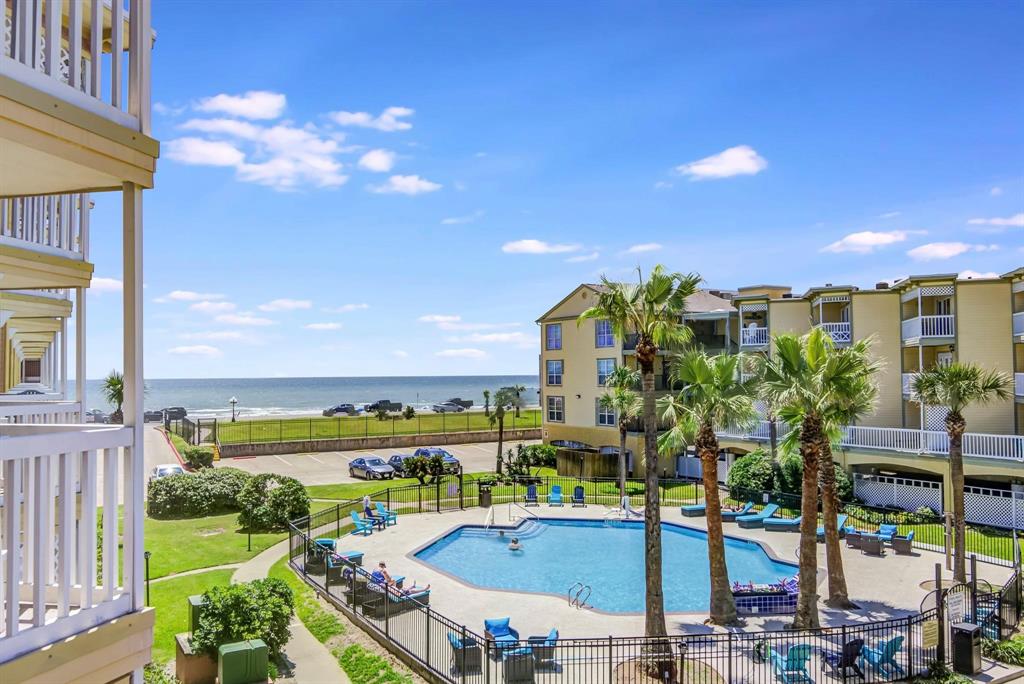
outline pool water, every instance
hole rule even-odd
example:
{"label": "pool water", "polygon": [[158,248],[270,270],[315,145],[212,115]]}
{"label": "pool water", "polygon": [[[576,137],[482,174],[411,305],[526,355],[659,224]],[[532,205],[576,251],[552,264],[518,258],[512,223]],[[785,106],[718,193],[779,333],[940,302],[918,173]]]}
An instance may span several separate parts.
{"label": "pool water", "polygon": [[[415,554],[418,559],[470,584],[485,588],[553,594],[564,597],[571,586],[579,582],[593,587],[588,603],[597,609],[613,613],[641,613],[644,608],[644,535],[642,522],[544,519],[526,521],[514,530],[506,529],[504,537],[498,537],[498,530],[471,526],[460,527]],[[662,528],[665,607],[667,612],[705,612],[708,608],[710,586],[705,532],[663,522]],[[772,560],[757,543],[725,537],[726,557],[731,581],[773,583],[797,573],[797,565]],[[507,548],[513,535],[519,538],[523,550],[513,552]]]}

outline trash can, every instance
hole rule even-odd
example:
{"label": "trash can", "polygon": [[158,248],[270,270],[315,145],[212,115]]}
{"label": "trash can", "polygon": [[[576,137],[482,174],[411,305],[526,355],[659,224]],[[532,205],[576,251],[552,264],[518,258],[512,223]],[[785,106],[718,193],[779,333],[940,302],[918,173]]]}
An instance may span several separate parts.
{"label": "trash can", "polygon": [[952,662],[954,671],[961,674],[972,675],[979,673],[982,665],[981,654],[981,627],[970,623],[955,623],[951,625],[952,655]]}
{"label": "trash can", "polygon": [[492,494],[490,485],[479,485],[479,507],[490,508],[492,505]]}

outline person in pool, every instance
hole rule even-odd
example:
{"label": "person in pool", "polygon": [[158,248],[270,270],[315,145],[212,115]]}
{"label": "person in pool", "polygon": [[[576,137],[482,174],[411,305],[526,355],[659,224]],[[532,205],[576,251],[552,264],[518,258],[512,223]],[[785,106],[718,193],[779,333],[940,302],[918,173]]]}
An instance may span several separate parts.
{"label": "person in pool", "polygon": [[523,549],[517,537],[513,537],[507,548],[511,551],[519,551]]}

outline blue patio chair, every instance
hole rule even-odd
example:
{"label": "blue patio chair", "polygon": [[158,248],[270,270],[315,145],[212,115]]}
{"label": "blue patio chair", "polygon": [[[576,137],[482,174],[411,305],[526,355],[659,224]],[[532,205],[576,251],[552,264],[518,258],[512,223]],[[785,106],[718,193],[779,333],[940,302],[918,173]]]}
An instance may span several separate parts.
{"label": "blue patio chair", "polygon": [[[845,514],[837,514],[837,527],[841,537],[845,531],[845,524],[849,516]],[[824,542],[825,534],[824,525],[822,525],[817,527],[816,532],[817,541]]]}
{"label": "blue patio chair", "polygon": [[532,651],[536,664],[543,667],[551,668],[556,666],[555,655],[555,650],[559,636],[559,632],[557,628],[552,628],[547,636],[528,636],[527,642]]}
{"label": "blue patio chair", "polygon": [[510,617],[496,619],[485,619],[484,623],[485,637],[494,643],[499,652],[503,649],[515,648],[519,641],[519,635],[518,631],[510,626]]}
{"label": "blue patio chair", "polygon": [[775,504],[769,504],[763,510],[758,513],[749,515],[743,515],[736,518],[737,524],[742,528],[754,528],[761,527],[765,519],[772,517],[779,510],[779,506]]}
{"label": "blue patio chair", "polygon": [[372,534],[374,525],[371,521],[360,519],[358,515],[355,511],[351,511],[350,514],[352,520],[355,526],[354,534],[363,534],[364,536],[368,536]]}
{"label": "blue patio chair", "polygon": [[895,535],[890,542],[893,549],[898,555],[908,555],[912,554],[913,541],[915,532],[912,530],[905,536]]}
{"label": "blue patio chair", "polygon": [[535,506],[539,505],[538,501],[537,486],[532,484],[527,486],[524,502],[525,506]]}
{"label": "blue patio chair", "polygon": [[579,506],[586,507],[585,498],[585,491],[583,486],[578,485],[574,488],[572,496],[572,506],[575,507]]}
{"label": "blue patio chair", "polygon": [[697,504],[693,505],[689,505],[681,506],[681,512],[684,517],[703,517],[706,513],[706,504]]}
{"label": "blue patio chair", "polygon": [[778,681],[784,684],[807,683],[814,684],[808,669],[808,664],[813,649],[810,644],[797,644],[790,647],[784,657],[773,649],[770,649],[770,657],[773,673]]}
{"label": "blue patio chair", "polygon": [[733,522],[741,516],[749,514],[754,509],[754,503],[748,500],[738,511],[732,511],[722,510],[721,515],[723,522]]}
{"label": "blue patio chair", "polygon": [[774,531],[798,531],[802,519],[802,515],[792,519],[786,519],[773,517],[763,520],[763,526],[765,530]]}
{"label": "blue patio chair", "polygon": [[382,503],[376,501],[375,506],[378,516],[385,520],[385,525],[390,524],[397,524],[397,512],[395,511],[387,510]]}
{"label": "blue patio chair", "polygon": [[479,644],[468,634],[464,638],[454,632],[448,632],[448,640],[452,650],[451,670],[456,674],[471,673],[479,673],[482,668],[482,652]]}
{"label": "blue patio chair", "polygon": [[317,546],[332,551],[336,550],[336,540],[332,538],[318,538],[313,541]]}
{"label": "blue patio chair", "polygon": [[560,485],[552,485],[549,493],[547,497],[549,507],[550,506],[562,506],[564,505],[562,493],[562,489]]}
{"label": "blue patio chair", "polygon": [[885,542],[891,542],[894,536],[898,534],[898,529],[897,525],[889,524],[881,524],[875,534]]}
{"label": "blue patio chair", "polygon": [[866,662],[880,672],[888,676],[896,674],[904,676],[906,671],[897,663],[895,658],[902,649],[904,637],[901,635],[880,643],[879,648],[864,647],[861,656],[861,666]]}

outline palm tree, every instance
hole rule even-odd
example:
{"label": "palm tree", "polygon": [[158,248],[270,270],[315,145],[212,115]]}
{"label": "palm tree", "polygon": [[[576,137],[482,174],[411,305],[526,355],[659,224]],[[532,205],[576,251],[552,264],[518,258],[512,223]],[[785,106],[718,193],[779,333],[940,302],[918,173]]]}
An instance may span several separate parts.
{"label": "palm tree", "polygon": [[635,390],[640,381],[640,375],[638,371],[625,366],[620,366],[607,376],[604,386],[610,390],[599,398],[600,405],[613,411],[616,417],[620,440],[618,452],[618,476],[620,496],[625,495],[626,487],[626,443],[628,428],[628,422],[639,415],[642,407],[641,401]]}
{"label": "palm tree", "polygon": [[[869,374],[863,364],[868,358],[862,355],[837,353],[830,335],[818,327],[802,337],[790,334],[774,335],[775,355],[762,361],[762,391],[777,408],[780,417],[793,428],[783,441],[786,447],[799,449],[803,466],[799,555],[799,599],[793,627],[799,629],[818,628],[816,537],[819,469],[823,453],[830,454],[830,431],[837,407],[845,404],[852,392],[851,386],[862,380],[861,376]],[[833,509],[831,522],[825,513],[825,523],[835,526],[835,514]]]}
{"label": "palm tree", "polygon": [[104,379],[101,389],[101,393],[107,403],[115,407],[115,409],[110,417],[111,423],[123,423],[124,383],[123,374],[113,369]]}
{"label": "palm tree", "polygon": [[752,393],[752,382],[746,383],[741,380],[738,370],[741,358],[735,355],[709,356],[702,351],[689,351],[674,358],[672,379],[682,385],[679,396],[666,396],[659,400],[659,409],[672,427],[658,439],[663,452],[675,453],[692,442],[701,461],[706,510],[708,554],[711,583],[710,620],[717,624],[736,624],[737,615],[726,563],[718,478],[718,461],[719,445],[715,430],[716,425],[748,426],[756,419]]}
{"label": "palm tree", "polygon": [[503,453],[503,441],[504,421],[507,410],[514,407],[517,412],[521,392],[525,391],[525,387],[520,385],[499,388],[494,394],[494,408],[486,415],[492,428],[496,423],[498,427],[498,434],[496,472],[499,477],[502,473]]}
{"label": "palm tree", "polygon": [[656,265],[646,281],[638,267],[638,283],[621,283],[602,278],[602,287],[595,304],[580,315],[579,322],[589,319],[608,319],[616,337],[623,340],[630,334],[636,335],[636,359],[642,374],[642,414],[644,426],[645,507],[645,635],[650,636],[667,636],[664,609],[660,507],[658,484],[658,462],[654,367],[659,349],[681,346],[691,338],[690,330],[682,324],[687,298],[695,293],[700,280],[698,275],[666,272],[663,266]]}
{"label": "palm tree", "polygon": [[953,495],[954,553],[954,580],[966,583],[965,550],[964,476],[962,448],[962,439],[967,427],[963,412],[970,405],[985,405],[995,400],[1006,400],[1011,397],[1011,380],[1007,375],[994,371],[987,371],[974,364],[954,363],[945,367],[938,367],[916,374],[912,384],[912,395],[917,402],[929,406],[944,406],[948,411],[945,421],[949,444],[950,479]]}
{"label": "palm tree", "polygon": [[483,390],[484,404],[484,410],[485,416],[490,417],[490,402],[491,392],[487,389]]}

